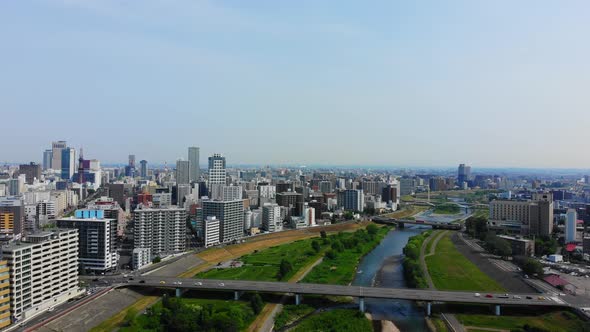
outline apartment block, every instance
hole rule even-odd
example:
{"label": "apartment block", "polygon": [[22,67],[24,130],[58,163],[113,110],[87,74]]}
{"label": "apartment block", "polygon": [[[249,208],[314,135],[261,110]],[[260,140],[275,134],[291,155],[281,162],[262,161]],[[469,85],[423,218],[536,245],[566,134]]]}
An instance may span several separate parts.
{"label": "apartment block", "polygon": [[133,212],[134,228],[134,248],[150,248],[152,255],[162,257],[174,253],[183,252],[186,247],[186,223],[187,213],[185,209],[172,206],[168,208],[154,209],[149,208],[145,209],[137,209]]}

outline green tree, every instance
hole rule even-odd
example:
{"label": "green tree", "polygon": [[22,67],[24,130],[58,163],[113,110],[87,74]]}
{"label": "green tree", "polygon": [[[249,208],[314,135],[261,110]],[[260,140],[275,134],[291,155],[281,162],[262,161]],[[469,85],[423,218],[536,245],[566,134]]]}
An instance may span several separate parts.
{"label": "green tree", "polygon": [[325,231],[323,229],[321,232],[320,230],[320,235],[322,239],[328,238],[327,237],[327,235]]}
{"label": "green tree", "polygon": [[280,263],[278,277],[278,279],[282,279],[286,276],[292,271],[293,267],[290,261],[286,260],[287,259],[282,259]]}
{"label": "green tree", "polygon": [[379,229],[376,225],[372,224],[369,224],[366,229],[369,234],[372,235],[376,235],[378,233]]}
{"label": "green tree", "polygon": [[258,293],[254,293],[251,297],[250,300],[250,304],[255,314],[259,314],[261,311],[264,305],[264,304],[261,297]]}
{"label": "green tree", "polygon": [[161,258],[158,256],[156,256],[152,261],[152,263],[156,264],[157,263],[161,262]]}
{"label": "green tree", "polygon": [[321,250],[321,246],[319,242],[314,240],[311,244],[313,249],[316,253],[320,251]]}
{"label": "green tree", "polygon": [[325,257],[332,260],[336,258],[336,252],[334,250],[331,249],[327,251],[326,250]]}

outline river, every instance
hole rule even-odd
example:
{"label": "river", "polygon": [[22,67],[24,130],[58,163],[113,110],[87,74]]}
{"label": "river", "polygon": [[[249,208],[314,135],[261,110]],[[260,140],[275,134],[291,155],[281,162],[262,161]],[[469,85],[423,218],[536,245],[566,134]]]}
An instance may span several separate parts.
{"label": "river", "polygon": [[[391,231],[376,248],[363,258],[359,265],[357,274],[352,284],[360,286],[373,286],[399,288],[405,288],[406,284],[404,279],[402,263],[403,249],[410,237],[416,235],[429,229],[429,227],[412,226]],[[413,301],[372,299],[365,299],[366,310],[377,320],[392,320],[401,331],[428,331],[424,318],[425,314],[423,309],[417,307]]]}

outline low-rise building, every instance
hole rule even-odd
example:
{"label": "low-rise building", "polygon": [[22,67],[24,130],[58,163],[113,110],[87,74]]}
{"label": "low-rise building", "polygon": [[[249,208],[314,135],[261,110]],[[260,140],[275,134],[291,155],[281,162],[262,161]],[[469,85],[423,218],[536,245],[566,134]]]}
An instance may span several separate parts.
{"label": "low-rise building", "polygon": [[535,244],[533,240],[503,235],[497,236],[506,240],[510,243],[512,250],[512,254],[515,255],[529,256],[533,256],[535,251]]}

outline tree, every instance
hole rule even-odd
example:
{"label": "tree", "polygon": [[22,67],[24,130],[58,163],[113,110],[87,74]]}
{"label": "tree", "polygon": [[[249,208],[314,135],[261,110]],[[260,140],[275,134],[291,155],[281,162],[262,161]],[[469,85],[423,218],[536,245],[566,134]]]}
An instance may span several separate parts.
{"label": "tree", "polygon": [[332,260],[336,258],[336,252],[334,250],[331,249],[327,251],[326,250],[325,257]]}
{"label": "tree", "polygon": [[255,314],[259,314],[262,309],[264,304],[261,297],[258,293],[253,293],[255,294],[251,296],[250,300],[250,304]]}
{"label": "tree", "polygon": [[500,238],[496,236],[495,243],[495,249],[497,254],[503,257],[508,257],[512,255],[512,248],[510,244],[507,240]]}
{"label": "tree", "polygon": [[320,243],[314,240],[311,244],[313,249],[316,253],[320,251],[321,250],[321,246]]}
{"label": "tree", "polygon": [[341,241],[337,240],[334,240],[332,243],[331,248],[338,252],[340,252],[344,251],[344,247]]}
{"label": "tree", "polygon": [[371,235],[376,235],[378,233],[379,229],[376,225],[372,224],[371,224],[367,226],[367,232]]}
{"label": "tree", "polygon": [[469,233],[473,237],[479,238],[480,239],[484,239],[486,234],[488,231],[487,222],[487,218],[483,217],[471,217],[466,220],[465,224],[468,235]]}
{"label": "tree", "polygon": [[161,258],[158,256],[156,256],[152,261],[152,263],[156,264],[157,263],[161,262]]}
{"label": "tree", "polygon": [[325,231],[323,229],[321,232],[320,230],[320,235],[322,239],[328,238],[327,237],[327,235]]}
{"label": "tree", "polygon": [[278,279],[282,279],[288,274],[292,271],[293,268],[291,262],[285,259],[282,259],[280,263],[279,270]]}

